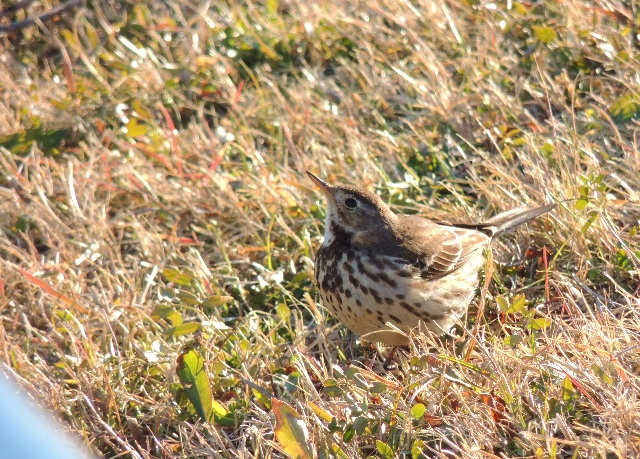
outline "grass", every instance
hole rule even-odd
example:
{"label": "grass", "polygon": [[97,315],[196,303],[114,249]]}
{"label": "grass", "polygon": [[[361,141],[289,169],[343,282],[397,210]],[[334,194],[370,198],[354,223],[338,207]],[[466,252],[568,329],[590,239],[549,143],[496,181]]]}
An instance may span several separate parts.
{"label": "grass", "polygon": [[[298,0],[255,2],[109,2],[97,0],[44,23],[0,37],[0,350],[9,371],[36,400],[105,457],[431,457],[627,458],[640,456],[640,237],[640,156],[637,139],[640,104],[638,18],[626,2],[569,0],[561,3],[475,2],[303,2]],[[455,340],[419,335],[408,351],[398,353],[395,371],[383,371],[379,357],[326,314],[313,283],[313,257],[323,234],[324,203],[303,172],[307,169],[333,182],[359,183],[378,192],[396,211],[454,220],[483,219],[508,208],[558,201],[560,208],[496,242],[485,291],[473,304]],[[58,2],[37,3],[0,20],[5,25],[44,12]]]}

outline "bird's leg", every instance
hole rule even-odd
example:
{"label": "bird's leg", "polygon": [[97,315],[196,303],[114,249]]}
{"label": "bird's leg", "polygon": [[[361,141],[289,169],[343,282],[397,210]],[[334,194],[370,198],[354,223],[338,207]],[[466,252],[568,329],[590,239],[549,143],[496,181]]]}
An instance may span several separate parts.
{"label": "bird's leg", "polygon": [[357,336],[350,330],[347,331],[349,337],[348,340],[348,346],[349,350],[350,358],[353,362],[356,358],[354,346],[355,346],[357,340]]}
{"label": "bird's leg", "polygon": [[370,370],[372,370],[375,363],[376,359],[377,352],[372,343],[368,347],[364,345],[362,347],[364,362],[365,367]]}
{"label": "bird's leg", "polygon": [[389,352],[389,353],[384,361],[383,366],[384,369],[388,371],[394,369],[393,365],[392,367],[393,360],[396,354],[397,350],[399,346],[393,346]]}

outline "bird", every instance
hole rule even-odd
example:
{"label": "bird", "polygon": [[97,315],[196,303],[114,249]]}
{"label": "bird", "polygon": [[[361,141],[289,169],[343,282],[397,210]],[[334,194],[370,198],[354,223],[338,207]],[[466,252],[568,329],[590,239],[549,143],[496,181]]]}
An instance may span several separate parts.
{"label": "bird", "polygon": [[351,330],[369,342],[379,342],[393,346],[409,345],[411,333],[430,330],[438,335],[446,334],[465,313],[476,292],[479,280],[479,272],[485,263],[484,250],[497,236],[554,209],[558,204],[552,203],[538,207],[516,208],[499,214],[483,223],[448,223],[413,215],[395,214],[379,196],[359,186],[327,183],[307,170],[308,176],[323,193],[327,203],[324,239],[316,253],[314,272],[320,296],[328,311]]}

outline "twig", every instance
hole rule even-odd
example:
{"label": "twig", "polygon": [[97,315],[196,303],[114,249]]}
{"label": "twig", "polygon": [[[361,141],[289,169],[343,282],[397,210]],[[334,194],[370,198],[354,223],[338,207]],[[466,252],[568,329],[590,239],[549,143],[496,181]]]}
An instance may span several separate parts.
{"label": "twig", "polygon": [[20,9],[25,9],[35,0],[23,0],[13,5],[8,6],[8,7],[1,11],[0,12],[0,18],[7,16],[11,14]]}
{"label": "twig", "polygon": [[35,18],[31,18],[4,26],[0,26],[0,33],[8,33],[17,31],[27,27],[39,21],[44,22],[51,19],[76,6],[84,0],[71,0],[56,6],[49,11]]}
{"label": "twig", "polygon": [[101,415],[97,411],[93,405],[91,401],[84,393],[79,397],[83,399],[86,405],[95,417],[95,421],[100,424],[118,445],[119,445],[130,454],[132,458],[137,459],[142,459],[142,457],[130,444],[117,433],[115,431],[108,423],[103,420]]}

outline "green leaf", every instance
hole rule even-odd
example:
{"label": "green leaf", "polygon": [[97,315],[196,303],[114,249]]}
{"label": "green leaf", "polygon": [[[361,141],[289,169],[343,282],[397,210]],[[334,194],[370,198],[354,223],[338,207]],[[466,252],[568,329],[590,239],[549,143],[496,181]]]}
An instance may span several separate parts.
{"label": "green leaf", "polygon": [[593,364],[591,367],[594,372],[602,379],[602,381],[611,386],[615,385],[614,384],[614,380],[600,367],[596,364]]}
{"label": "green leaf", "polygon": [[169,322],[173,327],[178,326],[182,324],[182,317],[180,313],[171,306],[166,304],[161,304],[156,307],[152,313],[151,318],[156,321],[160,319],[164,319]]}
{"label": "green leaf", "polygon": [[204,308],[211,307],[216,307],[227,304],[235,299],[233,297],[229,296],[214,295],[207,298],[199,304]]}
{"label": "green leaf", "polygon": [[343,396],[344,392],[338,385],[337,381],[331,379],[327,379],[324,383],[324,392],[327,396],[332,397],[338,397]]}
{"label": "green leaf", "polygon": [[586,198],[580,198],[576,200],[575,206],[577,210],[583,210],[588,204],[589,200]]}
{"label": "green leaf", "polygon": [[300,387],[300,380],[301,374],[297,371],[295,371],[288,375],[288,376],[286,381],[284,385],[284,387],[288,392],[292,393],[299,389]]}
{"label": "green leaf", "polygon": [[282,303],[281,303],[276,306],[276,312],[280,320],[287,324],[290,322],[290,317],[291,313],[290,309],[286,304]]}
{"label": "green leaf", "polygon": [[394,454],[392,448],[388,445],[380,440],[376,440],[376,447],[379,454],[383,457],[387,459],[393,459]]}
{"label": "green leaf", "polygon": [[212,400],[212,408],[214,415],[222,417],[227,416],[228,412],[226,408],[219,402],[215,400]]}
{"label": "green leaf", "polygon": [[188,398],[194,407],[196,412],[204,422],[210,423],[213,418],[214,411],[212,405],[212,395],[210,386],[204,365],[204,361],[199,353],[192,349],[185,352],[179,356],[177,361],[176,372],[184,390]]}
{"label": "green leaf", "polygon": [[57,310],[55,314],[58,317],[63,320],[70,321],[74,319],[73,315],[66,310]]}
{"label": "green leaf", "polygon": [[327,422],[331,422],[334,417],[333,416],[333,415],[323,408],[319,406],[312,402],[308,402],[308,405],[316,415],[322,419]]}
{"label": "green leaf", "polygon": [[383,393],[387,390],[387,386],[385,383],[379,382],[374,382],[369,389],[370,393],[375,394]]}
{"label": "green leaf", "polygon": [[100,39],[98,34],[95,28],[88,22],[84,22],[84,26],[85,30],[91,49],[95,51],[100,45]]}
{"label": "green leaf", "polygon": [[545,318],[538,318],[529,322],[527,326],[528,329],[533,330],[541,330],[546,328],[550,326],[552,323],[551,319]]}
{"label": "green leaf", "polygon": [[566,376],[563,381],[562,386],[562,397],[565,402],[569,402],[575,399],[575,391],[572,383],[570,377]]}
{"label": "green leaf", "polygon": [[502,296],[499,296],[495,298],[495,299],[500,311],[501,312],[506,313],[509,309],[509,304],[507,299]]}
{"label": "green leaf", "polygon": [[425,459],[428,457],[424,452],[426,446],[424,441],[420,439],[418,439],[412,444],[411,449],[411,458],[414,459]]}
{"label": "green leaf", "polygon": [[135,114],[139,118],[145,119],[147,120],[152,119],[153,115],[148,109],[140,100],[136,99],[131,102],[131,109]]}
{"label": "green leaf", "polygon": [[525,7],[525,6],[518,2],[514,2],[512,6],[512,10],[515,16],[516,15],[524,16],[528,14],[529,14],[529,12]]}
{"label": "green leaf", "polygon": [[544,26],[533,27],[534,34],[537,40],[542,43],[546,45],[550,44],[552,42],[556,39],[556,32],[552,28]]}
{"label": "green leaf", "polygon": [[525,295],[523,294],[518,294],[513,298],[510,309],[508,312],[515,312],[524,313],[528,310],[527,309],[525,305]]}
{"label": "green leaf", "polygon": [[598,213],[594,211],[590,212],[590,216],[589,218],[582,227],[581,230],[581,234],[585,234],[588,229],[596,219],[598,217]]}
{"label": "green leaf", "polygon": [[0,146],[5,148],[17,155],[26,155],[30,150],[34,142],[42,152],[47,156],[53,156],[58,155],[65,139],[68,139],[72,131],[71,129],[48,130],[38,126],[29,129],[20,131],[0,138]]}
{"label": "green leaf", "polygon": [[578,191],[581,197],[586,198],[588,197],[590,192],[590,188],[587,186],[583,185],[578,187]]}
{"label": "green leaf", "polygon": [[198,322],[190,322],[169,328],[163,331],[163,335],[167,337],[176,337],[195,333],[202,329],[202,324]]}
{"label": "green leaf", "polygon": [[354,420],[353,424],[353,428],[356,433],[360,435],[363,434],[368,424],[368,420],[367,418],[363,416],[359,416]]}
{"label": "green leaf", "polygon": [[358,374],[356,374],[353,379],[354,382],[356,386],[357,387],[366,391],[366,390],[370,390],[372,388],[372,384],[369,383],[362,375]]}
{"label": "green leaf", "polygon": [[197,296],[190,292],[184,290],[180,290],[177,294],[177,296],[183,304],[189,305],[191,306],[200,305],[201,303],[200,299]]}
{"label": "green leaf", "polygon": [[75,35],[71,31],[67,29],[62,29],[61,34],[67,44],[71,47],[76,49],[80,47]]}
{"label": "green leaf", "polygon": [[267,409],[271,409],[271,402],[270,397],[269,397],[261,390],[255,389],[257,388],[252,387],[251,390],[252,393],[256,399],[261,405]]}
{"label": "green leaf", "polygon": [[349,457],[342,449],[341,450],[337,444],[333,444],[331,447],[331,451],[338,457],[341,459],[349,459]]}
{"label": "green leaf", "polygon": [[608,111],[614,122],[619,124],[623,124],[636,118],[640,115],[640,99],[634,93],[627,93],[621,97],[608,108]]}
{"label": "green leaf", "polygon": [[193,280],[192,276],[174,269],[164,269],[162,272],[163,276],[170,282],[172,282],[182,286],[189,286]]}
{"label": "green leaf", "polygon": [[124,127],[128,136],[133,138],[145,135],[149,129],[147,125],[139,122],[136,118],[131,118]]}
{"label": "green leaf", "polygon": [[275,436],[278,441],[287,455],[295,459],[313,459],[313,454],[310,448],[309,435],[307,427],[305,423],[298,413],[290,406],[272,396],[271,402],[272,406],[272,410],[276,418],[276,425],[274,430]]}
{"label": "green leaf", "polygon": [[62,99],[51,99],[50,101],[51,105],[57,109],[62,111],[69,110],[73,103],[73,99],[70,97],[66,97]]}
{"label": "green leaf", "polygon": [[352,440],[355,436],[356,433],[352,426],[348,426],[350,427],[347,427],[343,434],[343,441],[348,442]]}
{"label": "green leaf", "polygon": [[411,416],[416,420],[421,420],[424,415],[426,411],[426,407],[421,403],[418,403],[411,408]]}
{"label": "green leaf", "polygon": [[514,348],[522,341],[522,336],[518,334],[514,335],[510,335],[504,338],[503,343],[504,344]]}
{"label": "green leaf", "polygon": [[267,0],[265,5],[268,13],[272,15],[276,15],[278,13],[279,1],[280,0]]}
{"label": "green leaf", "polygon": [[353,366],[349,366],[345,371],[345,377],[350,380],[353,380],[355,376],[359,374],[359,370],[355,367]]}

